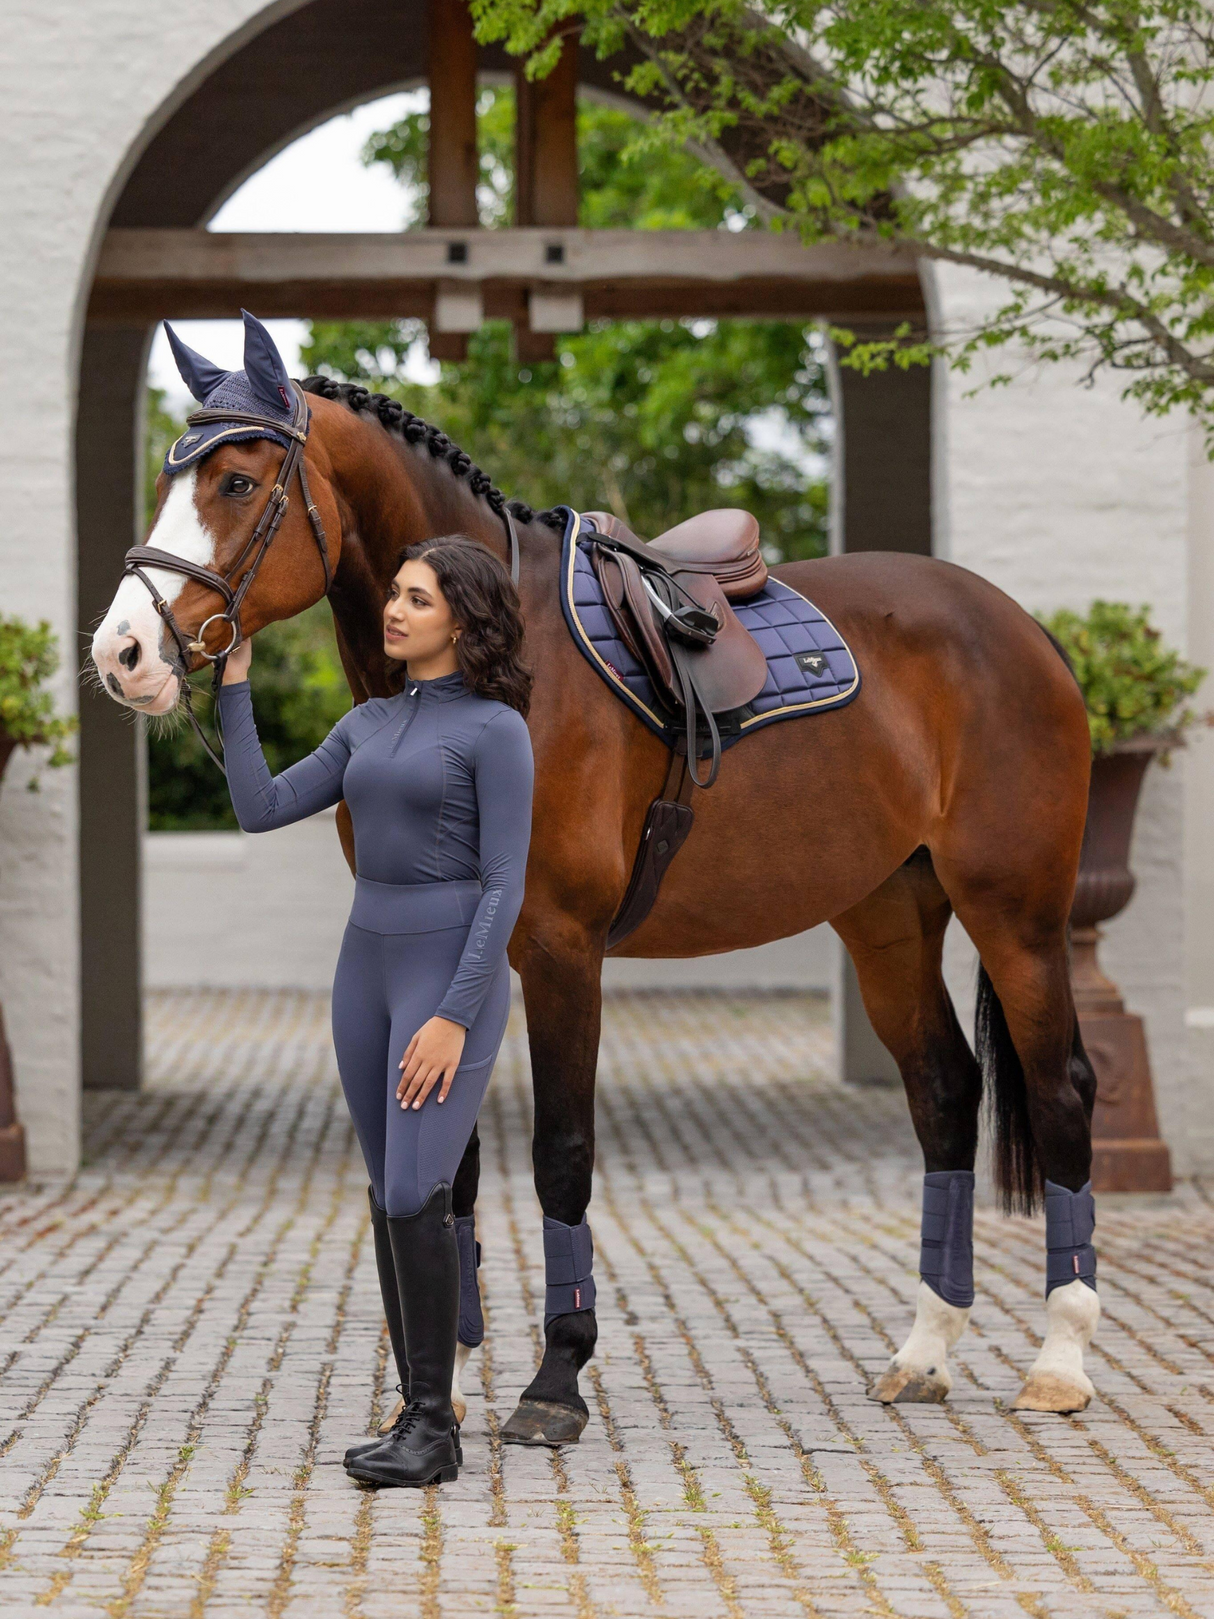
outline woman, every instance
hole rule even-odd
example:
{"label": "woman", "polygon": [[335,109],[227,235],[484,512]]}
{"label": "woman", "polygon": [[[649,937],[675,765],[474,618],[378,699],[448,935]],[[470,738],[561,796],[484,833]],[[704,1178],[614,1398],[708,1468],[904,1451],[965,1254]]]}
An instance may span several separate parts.
{"label": "woman", "polygon": [[418,1486],[455,1479],[462,1457],[451,1398],[459,1306],[460,1262],[450,1192],[506,1027],[511,995],[506,946],[521,906],[530,829],[533,763],[526,724],[532,677],[521,661],[522,625],[517,595],[504,569],[484,546],[459,534],[417,544],[402,552],[384,611],[384,650],[400,692],[353,707],[312,755],[271,778],[257,737],[247,676],[252,650],[243,644],[229,658],[219,698],[231,798],[240,826],[251,833],[289,824],[345,799],[352,815],[356,856],[355,895],[332,986],[332,1029],[342,1084],[367,1165],[381,1292],[406,1404],[387,1438],[346,1452],[347,1472],[366,1483]]}

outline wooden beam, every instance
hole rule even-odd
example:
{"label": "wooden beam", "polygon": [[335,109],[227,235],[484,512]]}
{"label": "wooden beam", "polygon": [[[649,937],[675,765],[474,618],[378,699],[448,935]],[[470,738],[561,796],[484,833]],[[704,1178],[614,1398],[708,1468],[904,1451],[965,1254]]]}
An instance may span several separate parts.
{"label": "wooden beam", "polygon": [[476,114],[477,80],[477,48],[470,14],[465,0],[429,0],[429,75],[430,94],[428,171],[429,193],[428,216],[431,227],[476,228],[479,223],[476,191],[479,177]]}
{"label": "wooden beam", "polygon": [[790,235],[759,231],[596,231],[551,228],[359,234],[227,233],[184,230],[111,230],[103,242],[88,317],[99,322],[236,316],[243,304],[265,317],[380,318],[411,316],[432,320],[439,286],[467,282],[481,291],[486,317],[522,320],[532,290],[581,293],[587,318],[676,318],[687,316],[849,320],[922,319],[924,306],[914,256],[888,247],[803,246]]}
{"label": "wooden beam", "polygon": [[[479,173],[476,115],[477,81],[477,46],[466,0],[428,0],[429,40],[428,71],[430,94],[428,169],[428,223],[433,227],[477,228],[479,221],[476,193]],[[458,361],[467,358],[467,328],[449,330],[443,319],[443,294],[440,288],[435,319],[429,323],[429,350],[433,359]]]}
{"label": "wooden beam", "polygon": [[[515,222],[517,227],[575,227],[578,220],[579,186],[576,120],[576,98],[578,74],[578,37],[575,23],[566,23],[558,63],[544,79],[528,80],[521,61],[515,71],[516,99]],[[520,362],[550,360],[554,354],[553,328],[531,317],[531,300],[515,325],[515,353]],[[574,328],[568,319],[562,329],[581,329],[581,318]],[[546,307],[541,293],[536,306]]]}
{"label": "wooden beam", "polygon": [[566,23],[559,60],[549,75],[540,80],[528,80],[521,65],[516,69],[516,93],[515,222],[518,227],[573,227],[577,225],[579,196],[576,121],[576,100],[578,61],[577,33],[574,26]]}

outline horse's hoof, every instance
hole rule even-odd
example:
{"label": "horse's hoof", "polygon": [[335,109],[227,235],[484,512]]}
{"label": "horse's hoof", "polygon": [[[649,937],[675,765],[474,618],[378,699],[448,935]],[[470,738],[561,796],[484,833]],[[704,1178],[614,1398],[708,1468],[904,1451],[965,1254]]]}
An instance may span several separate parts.
{"label": "horse's hoof", "polygon": [[1013,1409],[1062,1414],[1081,1412],[1088,1407],[1094,1391],[1085,1377],[1086,1388],[1071,1380],[1052,1373],[1034,1373],[1029,1376],[1013,1403]]}
{"label": "horse's hoof", "polygon": [[[404,1406],[404,1400],[399,1398],[391,1411],[380,1424],[377,1431],[381,1436],[387,1436],[391,1431]],[[462,1421],[462,1418],[456,1419]]]}
{"label": "horse's hoof", "polygon": [[891,1365],[876,1383],[869,1388],[869,1398],[880,1403],[944,1403],[952,1385],[933,1368],[927,1371],[902,1368]]}
{"label": "horse's hoof", "polygon": [[457,1424],[462,1426],[465,1421],[467,1413],[467,1407],[465,1399],[453,1392],[451,1401],[453,1413]]}
{"label": "horse's hoof", "polygon": [[568,1406],[548,1401],[523,1399],[501,1430],[501,1437],[504,1442],[523,1445],[556,1447],[577,1442],[588,1421],[588,1413]]}

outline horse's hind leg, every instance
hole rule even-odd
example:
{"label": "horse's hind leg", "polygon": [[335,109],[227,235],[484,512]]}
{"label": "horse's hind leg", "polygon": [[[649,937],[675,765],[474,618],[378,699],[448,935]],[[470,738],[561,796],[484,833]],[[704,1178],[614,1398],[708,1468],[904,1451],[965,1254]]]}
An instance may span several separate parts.
{"label": "horse's hind leg", "polygon": [[873,894],[834,923],[855,964],[865,1006],[875,1030],[898,1063],[924,1159],[924,1213],[915,1324],[910,1334],[870,1393],[881,1402],[939,1403],[952,1387],[947,1355],[964,1331],[972,1301],[972,1233],[973,1177],[981,1086],[981,1073],[960,1027],[942,975],[943,938],[952,910],[925,850],[921,850]]}
{"label": "horse's hind leg", "polygon": [[1043,1180],[1046,1217],[1046,1337],[1014,1403],[1016,1408],[1064,1413],[1085,1409],[1095,1391],[1084,1369],[1084,1353],[1098,1325],[1101,1307],[1096,1293],[1090,1126],[1097,1082],[1080,1037],[1071,992],[1065,935],[1048,942],[1022,936],[1004,923],[985,934],[977,918],[971,931],[984,965],[979,987],[979,1046],[995,1092],[997,1176],[1007,1204],[1031,1212]]}
{"label": "horse's hind leg", "polygon": [[938,857],[938,867],[959,916],[979,952],[983,968],[979,983],[978,1044],[994,1106],[996,1178],[1006,1206],[1032,1212],[1045,1185],[1047,1334],[1015,1404],[1020,1408],[1064,1413],[1086,1408],[1094,1391],[1084,1369],[1084,1352],[1098,1324],[1100,1309],[1095,1286],[1090,1124],[1097,1083],[1080,1038],[1071,990],[1065,929],[1072,882],[1047,851],[1022,845],[1018,888],[1009,892],[1017,873],[1005,871],[1001,881],[969,881]]}

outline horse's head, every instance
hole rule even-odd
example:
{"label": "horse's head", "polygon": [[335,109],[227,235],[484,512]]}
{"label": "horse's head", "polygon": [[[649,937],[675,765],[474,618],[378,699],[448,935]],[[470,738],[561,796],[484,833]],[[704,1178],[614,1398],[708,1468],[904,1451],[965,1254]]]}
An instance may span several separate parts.
{"label": "horse's head", "polygon": [[[114,699],[147,714],[166,714],[177,705],[186,670],[198,667],[204,653],[222,653],[233,639],[230,597],[237,592],[239,629],[246,638],[265,624],[293,616],[321,597],[328,585],[324,546],[335,569],[342,535],[324,452],[314,439],[308,445],[305,476],[281,477],[294,454],[305,468],[300,434],[307,434],[308,414],[266,329],[245,313],[245,369],[230,374],[187,347],[166,327],[181,376],[205,409],[170,448],[157,481],[157,503],[145,544],[186,564],[186,572],[134,555],[139,572],[126,572],[92,641],[92,656],[103,685]],[[270,527],[283,493],[288,497],[275,530]],[[190,566],[213,578],[190,576]]]}

